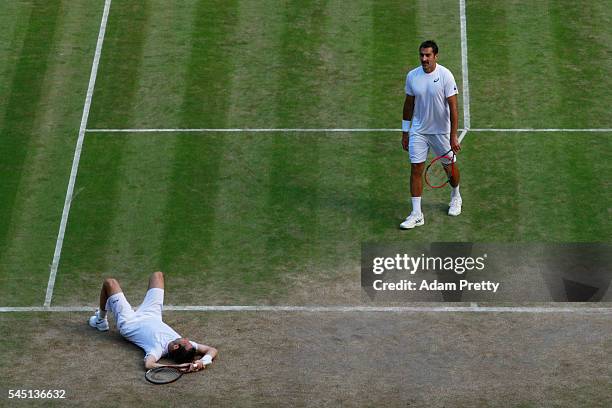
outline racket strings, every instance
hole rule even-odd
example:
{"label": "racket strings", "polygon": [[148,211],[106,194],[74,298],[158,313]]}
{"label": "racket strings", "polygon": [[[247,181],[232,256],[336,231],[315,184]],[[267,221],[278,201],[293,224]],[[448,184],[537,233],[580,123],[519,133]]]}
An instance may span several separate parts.
{"label": "racket strings", "polygon": [[146,375],[146,379],[153,383],[162,384],[171,382],[176,380],[182,375],[181,371],[175,368],[167,367],[162,367],[147,371]]}
{"label": "racket strings", "polygon": [[437,161],[430,166],[428,173],[428,179],[430,183],[436,186],[442,185],[448,181],[448,175],[441,161]]}
{"label": "racket strings", "polygon": [[433,162],[427,167],[425,177],[427,184],[433,187],[442,187],[448,183],[450,179],[450,175],[454,174],[454,163],[448,159],[445,166],[442,159],[438,159]]}

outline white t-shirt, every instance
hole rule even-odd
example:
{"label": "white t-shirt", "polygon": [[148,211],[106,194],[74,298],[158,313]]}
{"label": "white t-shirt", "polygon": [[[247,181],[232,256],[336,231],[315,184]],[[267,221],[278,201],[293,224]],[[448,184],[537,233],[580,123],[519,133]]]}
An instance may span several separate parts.
{"label": "white t-shirt", "polygon": [[[117,326],[122,336],[142,348],[145,352],[145,360],[149,355],[153,355],[157,361],[168,353],[168,343],[181,337],[178,333],[162,321],[162,314],[164,295],[164,290],[160,288],[150,288],[147,292],[143,301],[135,312],[122,292],[114,294],[108,298],[106,308],[112,311],[117,321]],[[197,349],[197,343],[190,341],[191,345]]]}
{"label": "white t-shirt", "polygon": [[450,110],[447,102],[447,98],[458,93],[456,83],[453,74],[446,68],[439,64],[436,64],[436,68],[430,73],[426,73],[421,66],[412,70],[407,74],[405,90],[406,94],[415,97],[415,101],[412,122],[411,132],[415,132],[421,134],[446,134],[450,133]]}
{"label": "white t-shirt", "polygon": [[[125,338],[140,347],[145,351],[145,358],[150,355],[155,356],[156,361],[168,354],[168,343],[181,337],[178,333],[165,323],[159,317],[147,317],[139,320],[129,322],[122,328],[121,333]],[[197,343],[191,342],[193,347],[197,347]]]}

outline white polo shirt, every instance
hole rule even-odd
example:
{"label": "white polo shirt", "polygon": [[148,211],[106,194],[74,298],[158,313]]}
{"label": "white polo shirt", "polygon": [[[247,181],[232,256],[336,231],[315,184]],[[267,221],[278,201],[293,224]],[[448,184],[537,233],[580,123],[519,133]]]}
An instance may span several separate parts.
{"label": "white polo shirt", "polygon": [[422,134],[450,134],[450,111],[447,98],[458,93],[457,87],[453,74],[446,68],[439,64],[436,64],[436,68],[430,73],[426,73],[421,66],[412,70],[407,74],[405,90],[406,94],[415,97],[414,109],[413,114],[411,132]]}
{"label": "white polo shirt", "polygon": [[[181,337],[177,332],[168,325],[162,321],[162,313],[164,294],[164,290],[160,288],[151,288],[147,292],[142,304],[134,311],[122,291],[109,297],[107,301],[106,309],[112,311],[115,316],[120,333],[124,337],[141,348],[145,351],[145,359],[150,355],[154,356],[156,361],[168,354],[168,343]],[[197,343],[190,341],[191,345],[197,348]]]}
{"label": "white polo shirt", "polygon": [[130,322],[126,324],[121,333],[126,339],[134,343],[145,351],[145,358],[149,355],[153,355],[157,361],[162,357],[167,355],[168,351],[168,343],[181,337],[178,333],[165,323],[160,318],[152,317],[145,317],[145,318]]}

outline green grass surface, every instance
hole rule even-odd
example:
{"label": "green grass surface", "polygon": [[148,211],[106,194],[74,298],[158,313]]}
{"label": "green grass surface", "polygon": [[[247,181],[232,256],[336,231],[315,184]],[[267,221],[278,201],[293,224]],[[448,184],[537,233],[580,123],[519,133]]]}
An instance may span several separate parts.
{"label": "green grass surface", "polygon": [[[286,282],[303,279],[317,286],[334,279],[357,283],[361,242],[458,241],[495,242],[606,242],[611,225],[606,211],[611,197],[605,180],[597,176],[605,173],[606,162],[587,162],[587,157],[610,148],[610,138],[597,134],[550,135],[539,133],[471,133],[468,146],[462,156],[461,167],[465,182],[463,215],[456,218],[446,216],[448,191],[425,190],[423,201],[427,227],[405,232],[396,227],[410,209],[406,183],[408,167],[395,139],[373,134],[298,134],[290,136],[277,134],[240,134],[242,148],[233,148],[237,135],[138,135],[90,136],[82,161],[79,198],[74,203],[56,294],[56,304],[75,304],[95,296],[101,275],[116,274],[128,288],[142,288],[148,274],[157,268],[168,272],[175,283],[169,298],[175,303],[194,301],[200,294],[212,303],[217,299],[234,302],[273,302],[292,293]],[[173,160],[157,160],[187,139],[193,144],[193,151],[174,150]],[[112,174],[118,185],[98,183],[100,173]],[[112,158],[115,147],[125,145],[122,164]],[[314,292],[311,301],[324,303],[332,300]],[[190,162],[189,167],[177,169],[177,163]],[[551,152],[542,158],[542,151]],[[580,179],[573,176],[579,170]]]}
{"label": "green grass surface", "polygon": [[608,0],[584,2],[560,1],[518,1],[492,2],[484,0],[467,1],[469,48],[469,63],[472,122],[472,127],[527,128],[611,128],[612,122],[609,113],[612,97],[609,91],[612,85],[612,2]]}
{"label": "green grass surface", "polygon": [[[115,274],[131,294],[142,290],[149,273],[160,268],[173,277],[169,303],[287,303],[308,298],[311,303],[330,303],[337,294],[321,290],[325,285],[358,285],[361,242],[454,241],[507,242],[610,242],[610,184],[605,180],[610,166],[598,158],[612,146],[610,133],[468,133],[461,158],[465,212],[456,219],[445,215],[449,191],[424,191],[426,227],[403,233],[396,228],[410,210],[408,186],[409,166],[397,133],[273,133],[216,134],[171,133],[155,134],[87,134],[53,300],[55,305],[94,303],[102,276]],[[424,39],[435,38],[441,46],[440,63],[451,69],[462,89],[458,2],[353,1],[350,6],[340,1],[183,1],[169,7],[162,1],[133,2],[116,0],[112,3],[88,128],[291,127],[398,127],[406,72],[417,64],[417,45]],[[43,301],[103,4],[53,1],[10,3],[0,17],[0,118],[3,180],[0,197],[0,305],[39,305]],[[597,1],[581,7],[569,2],[467,2],[472,123],[473,127],[610,127],[610,20],[610,1]]]}
{"label": "green grass surface", "polygon": [[435,37],[441,45],[441,62],[454,71],[459,79],[461,66],[458,7],[439,11],[445,2],[375,2],[360,0],[348,5],[341,1],[284,1],[180,2],[169,10],[162,1],[151,1],[135,6],[132,2],[113,2],[97,88],[89,123],[89,128],[140,127],[160,128],[217,127],[373,127],[396,126],[398,106],[403,103],[403,84],[407,71],[418,64],[417,47],[423,37]]}
{"label": "green grass surface", "polygon": [[11,2],[2,2],[0,17],[0,280],[0,305],[24,305],[41,304],[44,299],[46,286],[66,190],[96,39],[102,10],[87,1],[33,1]]}

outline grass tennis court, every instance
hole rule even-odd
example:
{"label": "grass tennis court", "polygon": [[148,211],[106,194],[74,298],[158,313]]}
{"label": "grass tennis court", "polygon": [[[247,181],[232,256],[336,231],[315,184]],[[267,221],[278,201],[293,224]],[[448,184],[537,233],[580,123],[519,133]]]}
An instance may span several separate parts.
{"label": "grass tennis court", "polygon": [[[138,304],[150,272],[163,269],[169,282],[166,303],[176,305],[363,305],[359,277],[362,242],[611,242],[611,194],[606,153],[612,149],[612,95],[612,2],[605,0],[582,3],[466,0],[467,56],[461,53],[460,1],[303,1],[187,0],[178,2],[114,0],[110,7],[84,139],[51,305],[94,308],[103,276],[117,276],[129,297]],[[24,1],[0,4],[0,246],[0,307],[38,307],[44,304],[86,94],[106,1]],[[424,191],[425,228],[402,232],[397,227],[410,210],[408,159],[400,146],[400,132],[375,130],[399,128],[406,72],[418,64],[417,46],[430,37],[440,44],[440,62],[454,73],[459,89],[460,128],[470,119],[460,158],[464,211],[460,217],[447,217],[448,191]],[[268,382],[300,365],[290,344],[300,344],[315,316],[270,316],[192,312],[186,318],[173,311],[171,317],[189,329],[210,321],[210,332],[197,333],[220,343],[221,362],[211,374],[228,380],[238,374],[256,399],[239,399],[239,405],[282,404],[269,394]],[[526,352],[512,367],[524,371],[531,365],[552,378],[545,395],[561,395],[550,406],[598,405],[594,402],[558,392],[577,373],[576,392],[594,394],[611,383],[610,375],[598,377],[577,362],[597,358],[576,348],[568,364],[551,365]],[[367,328],[360,339],[351,337],[350,330],[373,324],[401,344],[402,331],[429,327],[448,315],[393,314],[347,317],[349,328],[336,337],[324,335],[314,343],[323,348],[330,341],[354,350],[373,352]],[[72,338],[86,337],[89,345],[109,341],[86,330],[86,312],[42,314],[0,313],[2,332],[20,324],[23,339],[41,334],[60,349],[63,341],[55,320],[68,324]],[[534,321],[559,328],[556,315],[499,317],[481,313],[448,327],[456,337],[486,331],[465,356],[493,346],[499,326],[515,325],[530,343],[543,341]],[[240,345],[260,336],[279,345],[289,359],[254,384],[244,372],[231,374],[248,351]],[[296,405],[376,405],[382,401],[384,387],[350,401],[346,394],[351,388],[326,389],[331,400],[309,399],[306,390],[319,382],[284,389]],[[600,350],[599,363],[609,361],[610,314],[585,316],[584,331],[594,330],[588,342],[577,329],[578,314],[567,325],[570,338]],[[115,362],[135,361],[124,369],[130,393],[144,393],[138,351],[125,344]],[[488,393],[474,405],[540,406],[535,390],[522,400],[500,400]],[[468,407],[470,384],[444,377],[452,393],[431,403],[441,405],[456,396]],[[414,339],[420,353],[406,351],[402,358],[421,368],[437,350],[425,348],[427,336]],[[455,368],[478,382],[488,365],[466,361]],[[36,383],[25,371],[16,370],[1,389]],[[425,404],[396,389],[388,389],[398,403]],[[180,131],[181,129],[266,129],[270,131],[212,132]],[[245,333],[224,328],[234,317],[251,329]],[[223,395],[240,392],[224,380],[213,387]],[[464,100],[463,67],[469,66],[469,107]],[[509,397],[525,385],[518,380],[504,391]],[[410,327],[392,328],[397,320],[416,319]],[[365,370],[351,358],[345,368]],[[231,344],[232,352],[224,357],[222,342]],[[307,129],[342,129],[346,131],[311,132]],[[581,129],[585,131],[540,131],[547,129]],[[3,339],[1,343],[7,349],[15,340]],[[278,323],[270,338],[264,332]],[[175,129],[144,132],[140,129]]]}

